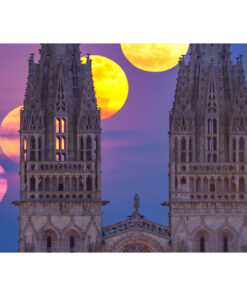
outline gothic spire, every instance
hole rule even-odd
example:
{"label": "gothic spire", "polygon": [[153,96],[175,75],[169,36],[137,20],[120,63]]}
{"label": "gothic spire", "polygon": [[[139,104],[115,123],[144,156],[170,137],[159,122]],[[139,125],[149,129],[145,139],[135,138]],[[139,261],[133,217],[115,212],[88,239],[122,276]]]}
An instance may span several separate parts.
{"label": "gothic spire", "polygon": [[34,55],[32,54],[29,59],[29,65],[27,85],[25,95],[24,105],[24,109],[22,112],[23,115],[21,119],[21,126],[23,130],[42,130],[44,126],[43,116],[43,112],[41,109],[39,90],[39,81],[38,72],[39,68],[37,64],[34,63]]}
{"label": "gothic spire", "polygon": [[83,64],[84,77],[83,81],[82,96],[80,106],[80,111],[78,125],[78,129],[82,131],[89,130],[96,130],[100,128],[100,111],[97,107],[97,104],[95,94],[93,78],[92,73],[92,62],[89,55],[88,55],[86,64]]}

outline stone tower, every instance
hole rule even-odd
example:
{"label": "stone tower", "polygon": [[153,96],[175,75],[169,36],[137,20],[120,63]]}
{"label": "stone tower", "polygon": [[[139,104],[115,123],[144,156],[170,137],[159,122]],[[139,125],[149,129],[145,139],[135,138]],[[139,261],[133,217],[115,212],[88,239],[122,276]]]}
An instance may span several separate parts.
{"label": "stone tower", "polygon": [[220,252],[235,251],[243,251],[247,249],[247,156],[246,152],[247,146],[247,99],[242,60],[241,56],[237,58],[236,63],[231,63],[230,52],[230,44],[192,44],[191,49],[191,57],[187,65],[182,58],[180,62],[174,103],[170,115],[170,153],[169,172],[170,184],[169,195],[171,242],[173,251],[216,251]]}
{"label": "stone tower", "polygon": [[19,252],[71,252],[96,251],[100,250],[102,238],[102,204],[108,203],[101,201],[101,157],[100,146],[101,141],[100,112],[97,108],[91,69],[91,61],[89,57],[86,64],[80,64],[80,57],[79,44],[42,44],[40,52],[40,60],[38,64],[34,63],[33,54],[29,60],[29,72],[24,104],[24,108],[21,112],[20,146],[20,200],[14,203],[20,207],[19,228]]}

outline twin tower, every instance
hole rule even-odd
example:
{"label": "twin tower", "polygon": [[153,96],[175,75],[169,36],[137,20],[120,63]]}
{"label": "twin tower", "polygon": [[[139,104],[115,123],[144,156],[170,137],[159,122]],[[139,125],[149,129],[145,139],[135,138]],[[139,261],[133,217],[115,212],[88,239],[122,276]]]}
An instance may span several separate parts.
{"label": "twin tower", "polygon": [[62,252],[141,251],[149,252],[161,251],[202,252],[219,251],[247,251],[247,112],[247,96],[241,55],[233,65],[230,58],[230,46],[225,44],[192,44],[190,61],[187,65],[181,57],[179,64],[178,77],[174,103],[170,116],[169,202],[164,202],[163,206],[169,206],[169,228],[144,219],[137,209],[128,220],[102,228],[102,206],[109,202],[101,200],[101,143],[100,112],[97,107],[93,83],[90,57],[85,64],[81,64],[79,46],[74,44],[46,44],[41,46],[39,63],[35,64],[32,55],[29,61],[29,72],[23,111],[21,109],[20,148],[21,152],[20,161],[21,199],[13,203],[20,207],[19,230],[19,252]]}

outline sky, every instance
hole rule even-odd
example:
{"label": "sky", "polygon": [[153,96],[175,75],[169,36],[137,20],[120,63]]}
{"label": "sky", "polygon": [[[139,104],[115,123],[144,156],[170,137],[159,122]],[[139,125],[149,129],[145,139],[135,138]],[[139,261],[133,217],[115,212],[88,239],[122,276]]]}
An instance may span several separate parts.
{"label": "sky", "polygon": [[[168,147],[169,113],[171,109],[174,97],[178,67],[162,72],[147,72],[134,67],[123,55],[120,44],[81,44],[81,57],[89,53],[93,55],[100,55],[111,59],[121,66],[127,77],[129,85],[129,92],[127,101],[121,110],[113,116],[101,122],[102,132],[102,199],[111,201],[108,205],[103,207],[103,226],[115,223],[126,219],[133,211],[133,197],[137,192],[140,197],[140,212],[147,219],[161,224],[168,225],[168,209],[161,206],[160,203],[168,200],[168,170],[169,152]],[[39,44],[0,44],[0,122],[13,109],[23,104],[28,72],[28,59],[31,53],[35,53],[35,62],[39,61]],[[19,209],[10,203],[19,199],[19,166],[4,155],[0,149],[0,164],[3,168],[7,177],[8,186],[6,194],[0,204],[0,252],[16,252],[18,248],[18,223]],[[231,48],[233,63],[238,54],[243,54],[244,69],[247,70],[247,44],[233,44]],[[0,176],[4,174],[0,167]]]}

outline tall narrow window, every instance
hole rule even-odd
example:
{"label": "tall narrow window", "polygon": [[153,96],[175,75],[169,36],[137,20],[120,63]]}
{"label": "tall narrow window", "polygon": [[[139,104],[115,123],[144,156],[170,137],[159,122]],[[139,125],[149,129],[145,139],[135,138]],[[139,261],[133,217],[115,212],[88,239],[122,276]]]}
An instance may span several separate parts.
{"label": "tall narrow window", "polygon": [[213,146],[212,139],[210,136],[208,139],[208,151],[211,151],[209,152],[213,151]]}
{"label": "tall narrow window", "polygon": [[215,192],[215,179],[212,177],[210,180],[210,192]]}
{"label": "tall narrow window", "polygon": [[56,137],[56,150],[60,150],[60,145],[61,147],[60,142],[60,137]]}
{"label": "tall narrow window", "polygon": [[184,137],[183,137],[181,141],[181,162],[186,162],[186,141]]}
{"label": "tall narrow window", "polygon": [[38,141],[38,160],[41,161],[42,159],[42,141],[41,136],[39,136]]}
{"label": "tall narrow window", "polygon": [[213,151],[216,151],[217,149],[217,144],[216,137],[213,137]]}
{"label": "tall narrow window", "polygon": [[233,162],[236,162],[236,140],[237,139],[233,138],[232,147],[232,156]]}
{"label": "tall narrow window", "polygon": [[200,237],[200,252],[205,252],[205,238],[204,237]]}
{"label": "tall narrow window", "polygon": [[217,121],[215,118],[213,121],[213,133],[215,133],[216,135],[217,131]]}
{"label": "tall narrow window", "polygon": [[47,248],[47,252],[51,252],[52,250],[52,240],[51,236],[47,236],[47,242],[46,240]]}
{"label": "tall narrow window", "polygon": [[31,161],[35,161],[36,147],[35,139],[33,135],[30,140],[30,159]]}
{"label": "tall narrow window", "polygon": [[242,136],[239,141],[239,160],[240,162],[244,162],[244,148],[245,144],[244,146],[244,140]]}
{"label": "tall narrow window", "polygon": [[30,180],[30,191],[36,191],[36,181],[34,177],[31,177]]}
{"label": "tall narrow window", "polygon": [[83,137],[82,135],[80,142],[80,160],[83,161],[84,159],[84,155],[83,157],[84,153],[84,142]]}
{"label": "tall narrow window", "polygon": [[61,133],[65,133],[65,120],[66,119],[62,118],[61,123]]}
{"label": "tall narrow window", "polygon": [[174,144],[174,159],[177,163],[178,159],[178,141],[177,137],[175,137]]}
{"label": "tall narrow window", "polygon": [[[66,155],[65,151],[67,148],[66,138],[65,134],[66,130],[66,119],[63,117],[56,117],[56,136],[55,140],[56,154],[56,161],[65,161],[66,157]],[[64,86],[60,85],[61,88]]]}
{"label": "tall narrow window", "polygon": [[88,136],[86,142],[86,150],[87,148],[86,153],[86,160],[88,161],[92,161],[92,141],[90,136]]}
{"label": "tall narrow window", "polygon": [[189,162],[192,162],[192,138],[190,138],[189,143]]}
{"label": "tall narrow window", "polygon": [[201,192],[201,181],[200,177],[197,177],[196,182],[196,192]]}
{"label": "tall narrow window", "polygon": [[228,252],[228,238],[225,236],[223,239],[223,250],[224,252]]}
{"label": "tall narrow window", "polygon": [[24,137],[23,148],[24,157],[24,161],[28,160],[27,159],[27,141],[26,137]]}
{"label": "tall narrow window", "polygon": [[92,189],[92,177],[90,176],[88,176],[86,180],[87,190],[87,191],[91,191]]}
{"label": "tall narrow window", "polygon": [[61,140],[61,150],[65,150],[65,137],[62,137]]}
{"label": "tall narrow window", "polygon": [[63,179],[64,178],[60,177],[58,183],[58,191],[64,191],[64,184]]}
{"label": "tall narrow window", "polygon": [[243,192],[241,193],[245,192],[245,182],[243,177],[240,177],[239,180],[239,192]]}
{"label": "tall narrow window", "polygon": [[74,252],[75,244],[74,236],[70,236],[70,252]]}
{"label": "tall narrow window", "polygon": [[58,118],[56,118],[56,133],[60,133],[60,119]]}
{"label": "tall narrow window", "polygon": [[25,136],[24,141],[24,151],[28,150],[27,149],[27,141]]}

